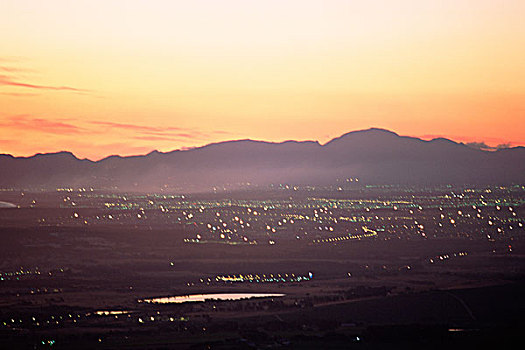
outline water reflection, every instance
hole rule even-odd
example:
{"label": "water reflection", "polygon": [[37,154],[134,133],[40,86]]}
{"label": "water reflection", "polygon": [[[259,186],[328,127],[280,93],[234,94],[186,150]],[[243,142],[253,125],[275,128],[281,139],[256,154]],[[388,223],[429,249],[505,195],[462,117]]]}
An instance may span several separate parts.
{"label": "water reflection", "polygon": [[209,300],[236,300],[256,298],[281,297],[286,294],[278,294],[256,293],[218,293],[216,294],[200,294],[177,296],[163,297],[146,299],[138,300],[138,302],[153,303],[165,304],[166,303],[174,303],[197,302],[203,302]]}

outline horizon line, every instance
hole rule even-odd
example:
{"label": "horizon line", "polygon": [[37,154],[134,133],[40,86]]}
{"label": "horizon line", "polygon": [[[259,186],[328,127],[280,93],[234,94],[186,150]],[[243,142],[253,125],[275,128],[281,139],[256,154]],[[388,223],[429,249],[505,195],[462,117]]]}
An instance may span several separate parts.
{"label": "horizon line", "polygon": [[35,157],[41,155],[47,155],[65,153],[70,154],[75,158],[79,160],[87,160],[93,162],[98,162],[110,158],[117,157],[121,158],[142,157],[155,153],[165,154],[180,151],[188,151],[224,143],[248,141],[272,144],[281,144],[290,142],[305,143],[311,142],[316,143],[323,147],[335,140],[350,134],[371,131],[379,131],[392,134],[401,138],[411,138],[420,140],[425,142],[429,142],[440,139],[445,140],[474,149],[482,151],[491,152],[497,151],[501,149],[518,148],[525,146],[514,142],[501,143],[495,146],[490,146],[483,141],[476,141],[470,142],[456,141],[451,138],[436,134],[428,134],[416,136],[405,135],[401,135],[394,131],[385,128],[377,127],[371,127],[365,129],[353,130],[332,138],[323,144],[317,140],[297,140],[289,139],[282,141],[272,141],[246,138],[226,140],[207,143],[202,145],[190,147],[183,147],[163,152],[157,149],[153,149],[146,153],[126,155],[114,154],[110,154],[96,159],[92,159],[88,157],[80,158],[73,152],[68,150],[53,151],[47,152],[39,152],[29,155],[16,155],[8,153],[0,153],[0,155],[13,157],[19,159],[26,159]]}

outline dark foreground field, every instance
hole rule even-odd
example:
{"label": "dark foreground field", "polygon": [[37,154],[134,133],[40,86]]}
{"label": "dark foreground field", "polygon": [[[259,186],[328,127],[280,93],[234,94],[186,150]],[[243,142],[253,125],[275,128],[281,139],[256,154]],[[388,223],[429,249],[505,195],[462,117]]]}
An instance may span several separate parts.
{"label": "dark foreground field", "polygon": [[[75,225],[66,220],[61,224],[56,224],[61,216],[69,220],[71,209],[42,207],[0,210],[0,349],[35,349],[48,348],[71,349],[350,349],[378,349],[391,348],[414,349],[471,348],[489,345],[496,347],[514,348],[523,340],[525,303],[524,265],[525,251],[521,234],[490,240],[473,239],[465,236],[450,237],[383,239],[379,236],[320,244],[303,241],[284,240],[276,244],[222,244],[218,242],[185,242],[185,238],[194,234],[193,225],[178,224],[146,225],[127,220],[119,224]],[[285,294],[279,297],[230,301],[211,301],[181,304],[152,304],[139,301],[149,298],[178,295],[239,292]]]}
{"label": "dark foreground field", "polygon": [[70,324],[40,329],[18,329],[14,327],[2,330],[1,347],[7,349],[55,348],[64,349],[238,349],[274,348],[287,349],[382,349],[386,347],[397,349],[484,348],[488,346],[511,348],[519,348],[523,338],[524,323],[522,318],[525,305],[522,297],[525,290],[524,284],[509,284],[500,286],[413,293],[402,295],[371,298],[367,300],[348,301],[332,305],[315,305],[291,311],[273,310],[256,315],[248,316],[237,314],[226,317],[220,315],[186,320],[185,325],[173,324],[158,316],[174,310],[163,309],[154,313],[159,320],[142,326],[136,322],[99,319],[74,327]]}

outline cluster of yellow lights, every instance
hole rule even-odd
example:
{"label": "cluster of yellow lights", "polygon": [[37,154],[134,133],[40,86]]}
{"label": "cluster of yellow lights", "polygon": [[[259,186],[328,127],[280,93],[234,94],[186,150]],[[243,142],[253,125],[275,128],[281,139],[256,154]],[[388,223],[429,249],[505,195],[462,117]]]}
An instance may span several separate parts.
{"label": "cluster of yellow lights", "polygon": [[[117,315],[121,315],[130,313],[128,312],[130,311],[116,310],[105,310],[101,311],[95,311],[94,314],[102,316]],[[89,315],[88,313],[87,316]]]}
{"label": "cluster of yellow lights", "polygon": [[349,240],[353,240],[357,239],[358,240],[372,237],[377,236],[377,232],[372,232],[374,233],[368,233],[356,235],[334,237],[323,239],[314,240],[313,243],[336,243],[342,241]]}
{"label": "cluster of yellow lights", "polygon": [[346,217],[340,216],[338,220],[344,221],[357,222],[367,222],[371,221],[371,218],[362,216],[360,217],[352,216],[354,217]]}
{"label": "cluster of yellow lights", "polygon": [[461,252],[449,254],[445,254],[439,255],[433,258],[430,258],[428,262],[433,263],[437,261],[444,261],[449,259],[452,257],[463,257],[468,255],[468,252],[464,251],[461,251]]}
{"label": "cluster of yellow lights", "polygon": [[264,274],[260,275],[256,274],[236,275],[219,275],[215,277],[215,281],[232,282],[281,282],[279,281],[286,282],[286,281],[293,282],[299,282],[302,280],[306,281],[312,278],[313,276],[310,272],[307,276],[303,276],[292,274],[284,273],[286,274],[270,274],[268,275]]}

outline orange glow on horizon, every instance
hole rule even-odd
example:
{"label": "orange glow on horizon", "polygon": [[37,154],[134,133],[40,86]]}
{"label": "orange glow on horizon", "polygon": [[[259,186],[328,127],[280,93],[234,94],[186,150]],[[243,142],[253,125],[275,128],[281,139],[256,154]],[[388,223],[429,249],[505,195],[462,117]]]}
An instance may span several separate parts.
{"label": "orange glow on horizon", "polygon": [[127,155],[148,153],[153,150],[167,151],[227,140],[248,138],[271,141],[298,140],[317,140],[322,143],[349,131],[378,127],[394,131],[401,135],[418,136],[426,139],[441,136],[460,142],[483,142],[490,146],[501,144],[525,145],[525,27],[521,24],[525,14],[525,2],[519,0],[496,2],[490,0],[429,2],[413,0],[360,2],[299,0],[262,2],[241,0],[209,1],[80,1],[52,0],[47,2],[7,0],[0,3],[0,28],[2,32],[0,62],[0,152],[25,157],[36,153],[68,150],[81,158],[98,159],[114,154]]}

